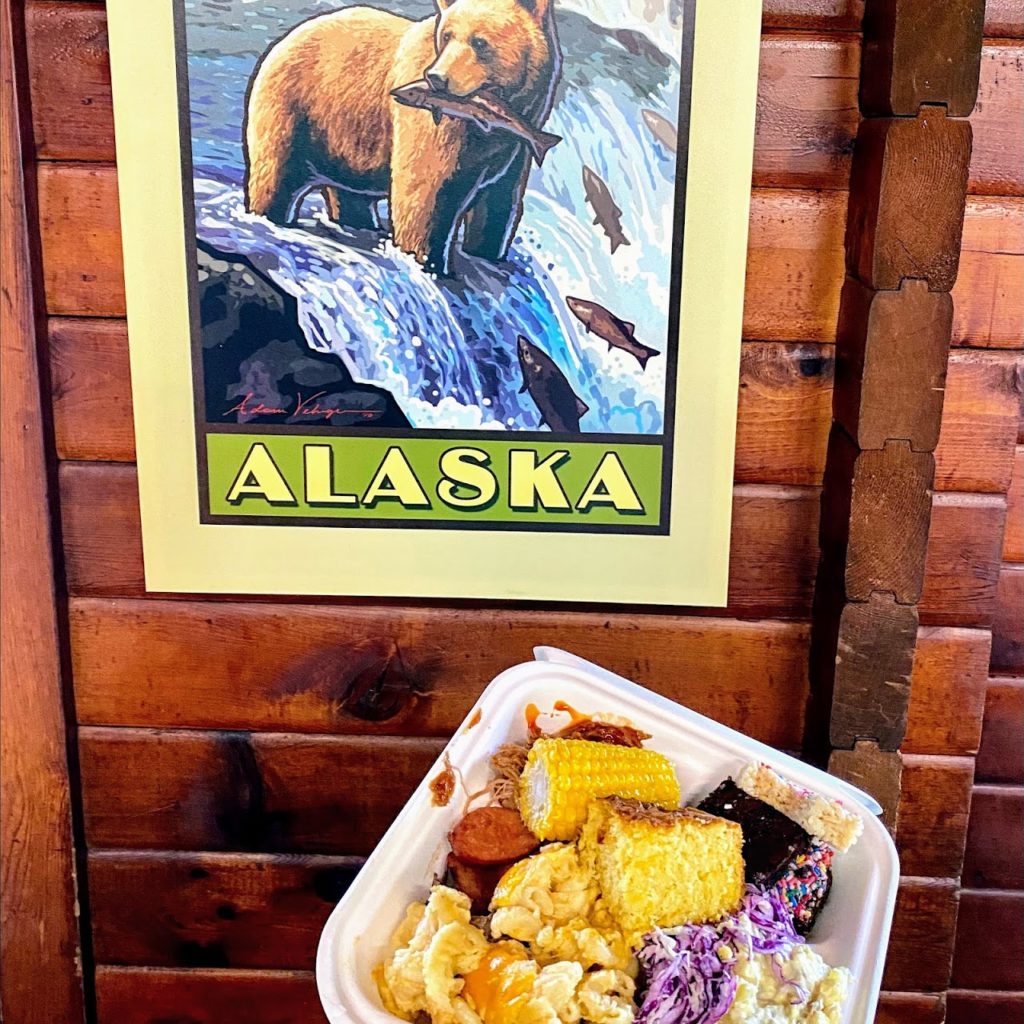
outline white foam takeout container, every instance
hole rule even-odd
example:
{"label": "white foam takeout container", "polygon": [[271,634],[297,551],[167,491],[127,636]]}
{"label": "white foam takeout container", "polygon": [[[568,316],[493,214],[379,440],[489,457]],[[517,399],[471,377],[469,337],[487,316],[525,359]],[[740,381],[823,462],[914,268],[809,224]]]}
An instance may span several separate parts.
{"label": "white foam takeout container", "polygon": [[666,755],[675,763],[685,802],[695,803],[753,759],[763,761],[794,782],[841,802],[863,818],[865,832],[851,851],[835,856],[833,892],[814,929],[811,946],[831,965],[850,967],[854,977],[842,1024],[866,1024],[874,1019],[899,876],[897,853],[889,835],[876,816],[881,810],[875,801],[855,787],[581,659],[552,648],[536,648],[536,662],[518,665],[502,673],[487,687],[439,759],[411,797],[327,921],[317,950],[316,975],[320,999],[331,1024],[392,1024],[396,1019],[383,1009],[370,972],[388,953],[390,938],[411,902],[425,899],[435,873],[441,873],[448,850],[447,833],[462,814],[465,794],[458,790],[446,808],[433,805],[428,783],[444,768],[444,754],[463,777],[470,793],[484,788],[490,776],[489,755],[504,742],[526,738],[524,709],[531,701],[546,712],[560,699],[585,713],[606,712],[624,716],[653,737],[645,745]]}

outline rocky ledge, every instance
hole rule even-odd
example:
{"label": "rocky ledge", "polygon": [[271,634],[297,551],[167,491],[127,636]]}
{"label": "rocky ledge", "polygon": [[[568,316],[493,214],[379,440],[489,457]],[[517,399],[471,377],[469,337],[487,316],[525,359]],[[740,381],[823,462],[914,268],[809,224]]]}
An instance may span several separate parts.
{"label": "rocky ledge", "polygon": [[221,252],[204,242],[197,243],[199,316],[202,328],[203,372],[207,423],[286,424],[308,426],[402,428],[411,426],[392,395],[385,389],[355,381],[337,354],[316,352],[307,343],[300,327],[297,303],[241,255]]}

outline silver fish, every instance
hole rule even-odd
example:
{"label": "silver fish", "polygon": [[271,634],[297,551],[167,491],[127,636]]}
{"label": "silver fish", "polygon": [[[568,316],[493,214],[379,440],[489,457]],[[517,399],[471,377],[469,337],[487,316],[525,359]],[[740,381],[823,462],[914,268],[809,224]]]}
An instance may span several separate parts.
{"label": "silver fish", "polygon": [[393,90],[391,94],[397,102],[414,108],[430,110],[434,114],[435,123],[439,123],[441,115],[446,115],[470,122],[484,132],[500,131],[512,134],[526,143],[538,164],[542,164],[547,152],[562,140],[561,136],[535,129],[524,120],[512,109],[492,95],[479,93],[466,97],[458,97],[438,92],[425,81],[416,81]]}

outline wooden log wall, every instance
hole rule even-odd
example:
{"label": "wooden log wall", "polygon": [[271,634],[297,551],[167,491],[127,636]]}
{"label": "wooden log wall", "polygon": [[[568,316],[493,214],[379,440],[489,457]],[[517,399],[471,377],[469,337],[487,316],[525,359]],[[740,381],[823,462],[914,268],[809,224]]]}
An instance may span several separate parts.
{"label": "wooden log wall", "polygon": [[[1002,1024],[1024,1020],[1024,869],[1024,421],[1022,417],[1008,501],[1007,522],[994,621],[991,668],[971,802],[953,972],[954,990],[949,993],[949,1024],[975,1024],[980,1021]],[[980,947],[989,950],[983,958],[975,953]],[[992,935],[1003,937],[993,944]]]}
{"label": "wooden log wall", "polygon": [[[726,610],[564,610],[370,602],[212,598],[148,594],[143,589],[104,9],[101,2],[26,0],[25,27],[38,172],[38,196],[68,617],[68,644],[80,743],[82,801],[89,865],[82,902],[95,947],[96,1004],[101,1024],[321,1022],[311,972],[318,929],[351,877],[472,701],[495,673],[547,642],[574,650],[771,744],[798,750],[804,739],[810,604],[816,567],[819,493],[831,412],[834,334],[844,270],[843,240],[860,62],[859,0],[765,0],[741,380],[730,599]],[[988,679],[993,624],[1006,619],[1020,580],[1003,568],[1004,535],[1024,376],[1024,7],[1019,0],[989,3],[953,335],[908,724],[900,838],[903,873],[879,1020],[938,1022],[949,986],[969,803],[985,707],[1007,699]],[[393,718],[369,721],[351,695],[366,658],[397,651],[408,684]]]}

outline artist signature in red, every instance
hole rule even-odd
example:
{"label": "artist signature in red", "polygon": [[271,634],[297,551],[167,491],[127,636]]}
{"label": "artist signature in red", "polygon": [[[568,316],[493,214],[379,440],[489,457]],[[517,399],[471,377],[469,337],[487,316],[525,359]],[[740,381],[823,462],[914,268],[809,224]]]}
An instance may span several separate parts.
{"label": "artist signature in red", "polygon": [[293,418],[302,417],[323,418],[329,421],[335,416],[351,415],[366,418],[373,418],[378,414],[372,409],[349,409],[332,406],[322,406],[319,400],[327,393],[323,391],[305,399],[299,394],[298,403],[294,411],[279,407],[270,406],[260,401],[251,404],[254,396],[251,392],[247,395],[234,407],[225,412],[225,416],[236,414],[243,416],[274,415],[289,415]]}

